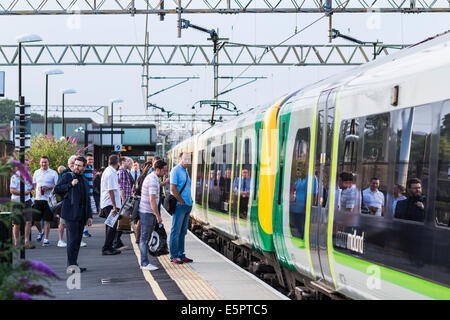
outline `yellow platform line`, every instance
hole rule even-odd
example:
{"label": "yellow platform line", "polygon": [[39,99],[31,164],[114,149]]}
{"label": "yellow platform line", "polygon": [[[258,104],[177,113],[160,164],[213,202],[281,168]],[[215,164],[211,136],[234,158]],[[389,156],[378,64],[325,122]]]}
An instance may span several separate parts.
{"label": "yellow platform line", "polygon": [[[149,284],[152,289],[153,292],[158,300],[168,300],[157,282],[153,277],[150,271],[148,270],[141,270],[144,276],[144,277]],[[131,242],[133,246],[133,249],[138,261],[139,266],[141,265],[140,256],[140,251],[138,246],[136,243],[136,239],[134,234],[130,234]]]}

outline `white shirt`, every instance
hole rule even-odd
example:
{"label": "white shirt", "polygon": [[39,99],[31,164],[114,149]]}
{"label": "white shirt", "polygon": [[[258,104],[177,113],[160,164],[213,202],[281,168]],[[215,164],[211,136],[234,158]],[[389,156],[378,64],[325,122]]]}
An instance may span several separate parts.
{"label": "white shirt", "polygon": [[113,205],[110,197],[108,191],[113,190],[117,209],[121,208],[120,187],[117,174],[117,170],[110,166],[108,166],[104,171],[101,178],[101,197],[100,206],[102,209],[108,206],[112,206]]}
{"label": "white shirt", "polygon": [[33,175],[33,184],[36,184],[36,196],[35,200],[44,200],[48,201],[49,197],[50,194],[52,190],[46,190],[44,194],[42,194],[41,189],[42,186],[50,187],[54,187],[57,184],[58,180],[58,176],[57,172],[49,168],[45,171],[41,169],[36,170]]}
{"label": "white shirt", "polygon": [[384,194],[378,190],[375,193],[371,191],[369,187],[363,191],[363,202],[366,206],[370,207],[376,207],[377,209],[375,216],[381,216],[382,214],[382,208],[385,204],[384,198]]}
{"label": "white shirt", "polygon": [[160,189],[160,185],[158,177],[155,172],[150,173],[152,174],[147,175],[143,183],[141,194],[141,199],[139,207],[139,211],[145,213],[154,213],[151,207],[150,200],[150,195],[155,195],[156,204],[158,204],[159,200]]}
{"label": "white shirt", "polygon": [[[19,172],[15,172],[17,173],[12,176],[11,175],[10,184],[10,188],[17,189],[15,190],[20,191],[20,177],[21,177]],[[30,182],[25,181],[25,191],[31,191],[33,188],[32,184],[28,183]],[[20,202],[20,195],[17,195],[11,194],[11,200],[15,202]],[[31,198],[31,194],[27,194],[29,195],[25,195],[25,201],[29,201]]]}

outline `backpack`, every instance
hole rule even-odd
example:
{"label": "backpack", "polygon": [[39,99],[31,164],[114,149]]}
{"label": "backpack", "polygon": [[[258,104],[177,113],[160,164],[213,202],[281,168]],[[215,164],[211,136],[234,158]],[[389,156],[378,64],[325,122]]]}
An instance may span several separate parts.
{"label": "backpack", "polygon": [[155,227],[154,231],[153,231],[151,239],[148,244],[149,248],[149,253],[153,256],[157,256],[164,255],[169,253],[167,242],[167,234],[164,228],[163,224],[157,224]]}

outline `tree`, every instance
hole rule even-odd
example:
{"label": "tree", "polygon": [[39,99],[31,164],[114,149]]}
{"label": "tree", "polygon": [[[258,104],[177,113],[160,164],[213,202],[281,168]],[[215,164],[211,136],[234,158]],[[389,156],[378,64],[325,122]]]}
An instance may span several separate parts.
{"label": "tree", "polygon": [[[13,100],[7,99],[1,99],[0,102],[0,123],[10,123],[10,121],[14,120],[15,114],[15,106],[17,102]],[[39,119],[43,118],[42,116],[36,113],[31,113],[31,117],[34,119]]]}

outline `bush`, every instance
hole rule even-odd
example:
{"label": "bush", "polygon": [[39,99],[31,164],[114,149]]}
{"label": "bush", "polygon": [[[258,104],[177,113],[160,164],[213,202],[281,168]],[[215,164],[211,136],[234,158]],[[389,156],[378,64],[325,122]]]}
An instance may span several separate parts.
{"label": "bush", "polygon": [[31,173],[40,168],[40,157],[46,155],[49,159],[49,167],[55,170],[60,166],[67,166],[67,162],[70,156],[75,155],[83,155],[86,149],[90,147],[79,149],[77,147],[78,138],[74,137],[69,137],[67,140],[64,136],[57,140],[56,141],[54,135],[47,135],[42,134],[35,136],[31,139],[30,149],[26,153],[26,159],[30,161]]}
{"label": "bush", "polygon": [[[21,248],[14,248],[11,243],[0,243],[0,300],[31,300],[33,296],[43,296],[54,297],[49,293],[50,289],[38,282],[45,281],[48,285],[52,279],[60,279],[54,271],[45,264],[39,261],[29,261],[25,260],[19,261],[13,263],[9,262],[10,256],[17,257]],[[29,172],[20,162],[10,159],[4,158],[0,160],[0,175],[9,175],[13,166],[18,167],[22,179],[30,181],[31,179]],[[8,199],[0,198],[0,211],[12,212],[12,216],[16,216],[22,213],[22,209]],[[0,218],[0,224],[3,224],[6,229],[11,229],[11,218],[6,218],[2,215]],[[13,209],[14,204],[17,206]]]}

